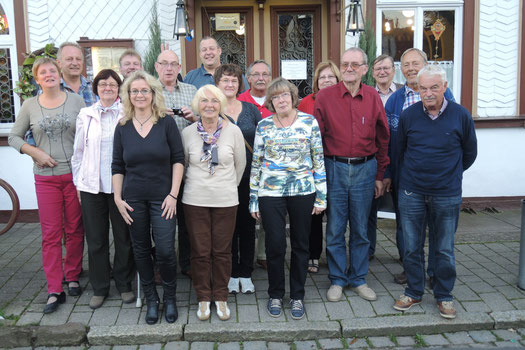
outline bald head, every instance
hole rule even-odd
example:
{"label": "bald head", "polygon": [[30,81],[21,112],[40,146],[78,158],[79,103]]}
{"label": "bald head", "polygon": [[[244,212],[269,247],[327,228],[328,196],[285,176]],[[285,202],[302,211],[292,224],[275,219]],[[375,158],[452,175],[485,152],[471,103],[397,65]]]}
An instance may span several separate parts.
{"label": "bald head", "polygon": [[177,77],[180,71],[181,67],[179,59],[176,53],[170,50],[165,50],[160,53],[155,64],[155,69],[157,73],[162,84],[166,86],[172,86],[176,85],[177,81]]}

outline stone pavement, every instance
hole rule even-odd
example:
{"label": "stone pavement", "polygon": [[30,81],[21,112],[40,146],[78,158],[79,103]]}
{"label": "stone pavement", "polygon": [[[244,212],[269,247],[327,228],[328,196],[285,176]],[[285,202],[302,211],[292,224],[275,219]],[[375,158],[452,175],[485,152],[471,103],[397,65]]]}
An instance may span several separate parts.
{"label": "stone pavement", "polygon": [[[85,271],[79,281],[85,290],[81,297],[67,297],[67,301],[55,313],[48,315],[41,314],[48,295],[41,261],[40,228],[38,224],[16,224],[12,230],[0,237],[0,313],[6,320],[0,330],[0,347],[51,345],[58,346],[85,344],[92,346],[117,344],[121,345],[154,344],[151,348],[187,349],[191,343],[191,349],[238,349],[243,345],[245,349],[304,348],[379,347],[383,346],[422,346],[421,339],[428,345],[437,342],[456,344],[454,339],[471,338],[474,344],[481,343],[483,337],[491,344],[513,340],[513,345],[522,345],[521,329],[513,339],[502,330],[525,327],[525,292],[517,287],[521,214],[520,209],[510,209],[500,213],[461,214],[456,240],[457,281],[453,292],[458,315],[455,320],[446,320],[440,317],[429,288],[421,304],[404,313],[395,311],[392,307],[393,302],[403,291],[403,286],[393,283],[393,274],[401,272],[402,268],[398,261],[393,220],[380,220],[378,230],[378,244],[375,259],[371,261],[367,283],[377,292],[378,300],[373,302],[365,301],[346,288],[344,300],[335,303],[326,301],[326,292],[330,284],[326,265],[322,264],[319,274],[309,274],[306,283],[306,317],[299,321],[291,320],[289,307],[279,319],[269,317],[265,309],[267,298],[267,272],[257,267],[252,275],[257,292],[250,295],[230,295],[228,302],[232,311],[232,318],[225,322],[218,320],[213,308],[211,320],[203,323],[196,318],[197,301],[189,279],[181,275],[178,280],[177,295],[179,318],[175,324],[167,324],[163,318],[157,325],[147,326],[144,320],[144,308],[136,308],[134,304],[122,304],[114,285],[102,308],[92,311],[88,305],[92,292]],[[88,337],[78,341],[78,333]],[[88,268],[86,255],[84,261],[84,270]]]}

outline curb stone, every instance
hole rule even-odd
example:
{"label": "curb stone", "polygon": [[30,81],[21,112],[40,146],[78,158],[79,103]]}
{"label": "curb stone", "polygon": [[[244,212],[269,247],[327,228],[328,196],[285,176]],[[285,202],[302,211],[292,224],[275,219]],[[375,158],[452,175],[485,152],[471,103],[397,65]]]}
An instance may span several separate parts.
{"label": "curb stone", "polygon": [[436,315],[415,315],[399,316],[379,317],[368,319],[364,318],[362,319],[342,320],[341,323],[344,337],[350,337],[355,336],[359,337],[372,336],[383,336],[387,334],[398,336],[422,334],[432,334],[448,332],[456,332],[468,330],[489,330],[494,329],[494,322],[492,318],[485,313],[465,313],[452,320],[446,320]]}
{"label": "curb stone", "polygon": [[90,345],[131,345],[142,344],[165,343],[173,341],[182,340],[183,336],[183,324],[158,324],[150,326],[140,325],[106,326],[92,326],[87,335],[87,339]]}
{"label": "curb stone", "polygon": [[298,340],[314,340],[320,338],[339,338],[341,334],[341,328],[339,323],[334,321],[324,322],[287,322],[249,323],[236,324],[233,328],[231,324],[211,324],[207,323],[201,324],[189,324],[185,326],[184,333],[184,340],[189,341],[213,341],[222,342],[235,340],[236,341],[254,341],[258,340],[271,341],[278,341],[282,342]]}
{"label": "curb stone", "polygon": [[86,339],[87,329],[85,325],[78,323],[67,323],[67,324],[55,326],[14,326],[0,327],[0,343],[4,347],[8,348],[13,347],[25,347],[60,346],[79,345],[84,343]]}
{"label": "curb stone", "polygon": [[496,311],[489,314],[493,319],[495,323],[494,325],[494,329],[503,329],[525,327],[525,310],[513,310],[511,311]]}

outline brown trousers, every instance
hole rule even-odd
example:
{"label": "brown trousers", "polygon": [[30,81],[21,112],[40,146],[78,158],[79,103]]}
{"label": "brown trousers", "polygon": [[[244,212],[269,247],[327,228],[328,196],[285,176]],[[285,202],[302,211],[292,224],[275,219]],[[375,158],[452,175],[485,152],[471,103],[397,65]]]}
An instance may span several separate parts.
{"label": "brown trousers", "polygon": [[201,207],[184,204],[184,212],[191,245],[191,273],[193,286],[196,292],[198,301],[227,301],[228,293],[228,284],[231,274],[232,262],[231,249],[236,220],[237,206],[229,207]]}

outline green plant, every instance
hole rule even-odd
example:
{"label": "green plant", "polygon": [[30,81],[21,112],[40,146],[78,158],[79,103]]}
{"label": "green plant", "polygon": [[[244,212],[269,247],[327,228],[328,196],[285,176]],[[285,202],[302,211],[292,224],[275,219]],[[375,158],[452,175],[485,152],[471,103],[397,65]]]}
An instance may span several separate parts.
{"label": "green plant", "polygon": [[33,96],[34,92],[37,88],[32,72],[32,68],[35,61],[39,58],[44,57],[48,57],[56,59],[57,48],[51,43],[44,47],[31,53],[26,53],[24,56],[26,57],[22,65],[19,70],[19,79],[16,83],[16,86],[14,90],[24,100]]}
{"label": "green plant", "polygon": [[151,17],[149,27],[150,33],[150,37],[148,49],[144,57],[144,70],[157,78],[157,74],[155,70],[155,63],[159,54],[160,54],[162,41],[161,36],[161,31],[158,18],[157,1],[153,1],[153,6],[151,12]]}
{"label": "green plant", "polygon": [[399,346],[399,344],[395,335],[390,334],[389,337],[389,338],[392,342],[393,344],[394,342],[395,346]]}
{"label": "green plant", "polygon": [[360,48],[366,53],[368,57],[368,61],[367,63],[369,68],[367,73],[362,77],[362,83],[371,86],[375,86],[375,81],[372,75],[372,64],[376,57],[376,45],[375,32],[372,26],[371,20],[368,16],[365,22],[365,30],[360,34],[358,46]]}
{"label": "green plant", "polygon": [[416,341],[415,347],[426,347],[428,346],[425,341],[422,335],[420,334],[416,334],[415,337],[415,343]]}

